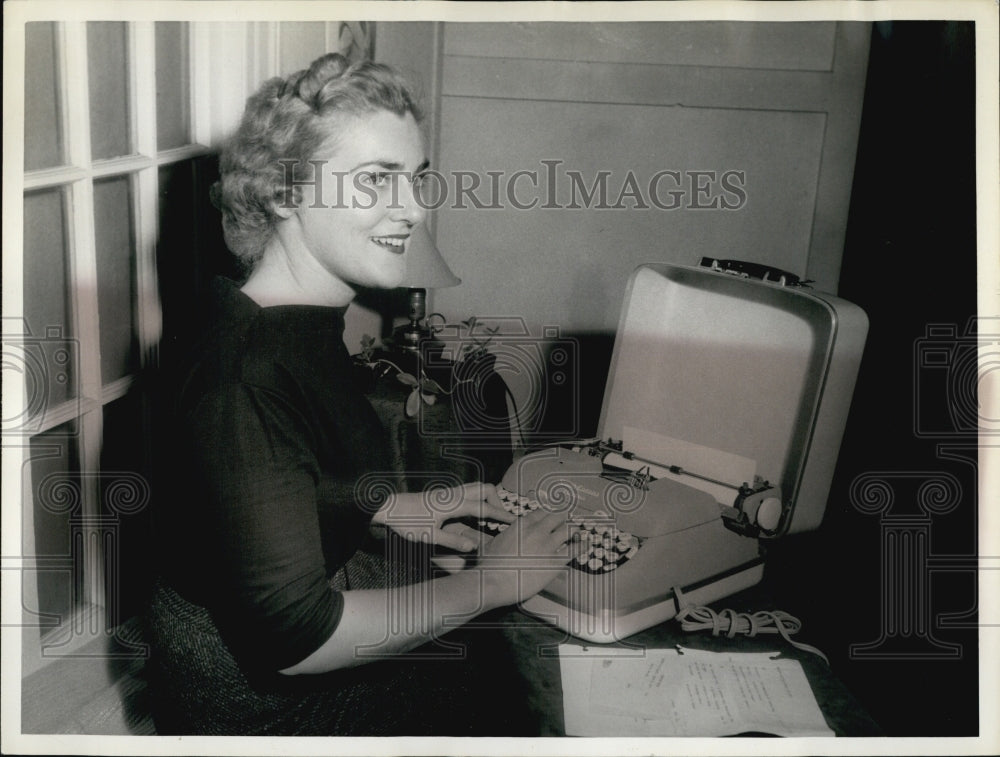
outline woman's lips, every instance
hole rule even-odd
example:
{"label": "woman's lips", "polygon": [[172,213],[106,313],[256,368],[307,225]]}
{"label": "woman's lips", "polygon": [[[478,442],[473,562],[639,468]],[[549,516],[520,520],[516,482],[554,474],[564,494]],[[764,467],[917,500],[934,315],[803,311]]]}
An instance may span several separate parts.
{"label": "woman's lips", "polygon": [[402,254],[405,250],[405,246],[408,236],[402,235],[392,235],[388,236],[373,237],[372,240],[375,244],[393,253]]}

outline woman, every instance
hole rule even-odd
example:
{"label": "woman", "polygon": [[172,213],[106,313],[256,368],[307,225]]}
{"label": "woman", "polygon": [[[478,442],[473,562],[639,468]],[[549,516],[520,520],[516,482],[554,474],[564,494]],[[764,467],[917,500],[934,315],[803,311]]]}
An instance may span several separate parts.
{"label": "woman", "polygon": [[[316,60],[307,71],[268,81],[249,101],[242,122],[221,158],[221,180],[215,189],[228,245],[250,272],[242,286],[217,280],[208,326],[182,366],[171,375],[172,465],[169,477],[174,493],[158,513],[163,525],[162,577],[150,606],[151,682],[157,726],[161,733],[351,734],[469,732],[461,712],[448,712],[448,701],[470,704],[468,692],[441,671],[448,663],[383,659],[419,648],[447,631],[447,618],[466,617],[521,600],[542,589],[569,559],[564,516],[537,511],[487,545],[475,568],[409,586],[363,549],[371,526],[405,524],[404,537],[468,551],[475,543],[442,527],[448,519],[470,515],[510,522],[491,485],[472,484],[436,493],[448,506],[429,509],[420,494],[385,494],[385,485],[368,486],[388,469],[382,429],[368,401],[352,389],[348,358],[342,339],[344,312],[359,287],[396,287],[405,275],[408,234],[425,216],[416,194],[420,173],[427,167],[417,108],[405,83],[389,68],[368,62],[350,66],[337,54]],[[535,556],[530,571],[509,570],[518,554]]]}

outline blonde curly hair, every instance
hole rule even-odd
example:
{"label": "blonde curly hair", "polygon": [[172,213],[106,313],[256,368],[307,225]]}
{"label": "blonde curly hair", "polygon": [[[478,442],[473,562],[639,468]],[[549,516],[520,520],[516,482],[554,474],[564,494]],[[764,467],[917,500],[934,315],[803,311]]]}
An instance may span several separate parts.
{"label": "blonde curly hair", "polygon": [[226,244],[247,272],[252,271],[261,258],[279,217],[274,206],[293,201],[292,173],[299,184],[304,180],[301,172],[285,170],[290,161],[307,171],[314,153],[332,136],[333,119],[385,110],[400,116],[410,113],[419,123],[422,113],[408,83],[392,67],[368,61],[351,64],[341,54],[329,53],[313,61],[309,68],[268,80],[248,99],[240,124],[226,143],[220,156],[220,179],[212,188],[212,201],[221,211]]}

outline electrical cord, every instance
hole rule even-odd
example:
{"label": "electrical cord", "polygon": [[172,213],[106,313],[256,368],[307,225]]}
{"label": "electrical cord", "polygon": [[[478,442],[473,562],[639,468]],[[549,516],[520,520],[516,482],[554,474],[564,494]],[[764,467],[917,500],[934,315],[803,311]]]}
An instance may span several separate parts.
{"label": "electrical cord", "polygon": [[505,381],[504,386],[507,397],[511,404],[518,435],[522,448],[527,446],[522,427],[516,400],[512,391]]}
{"label": "electrical cord", "polygon": [[796,648],[817,655],[829,665],[829,661],[825,654],[817,648],[794,640],[790,637],[801,629],[802,624],[799,619],[783,611],[761,611],[754,613],[738,613],[728,608],[718,612],[704,606],[686,605],[682,591],[679,587],[675,587],[674,592],[680,609],[676,617],[684,631],[692,632],[696,631],[711,630],[714,637],[723,634],[730,638],[740,635],[754,637],[760,634],[779,634],[790,644]]}

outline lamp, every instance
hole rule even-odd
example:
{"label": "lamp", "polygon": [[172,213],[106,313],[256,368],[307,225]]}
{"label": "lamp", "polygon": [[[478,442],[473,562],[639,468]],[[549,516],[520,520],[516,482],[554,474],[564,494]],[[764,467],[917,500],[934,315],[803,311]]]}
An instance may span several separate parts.
{"label": "lamp", "polygon": [[444,288],[458,285],[462,282],[450,269],[429,234],[425,226],[421,224],[412,229],[407,244],[406,257],[407,271],[400,286],[409,288],[408,301],[408,311],[409,323],[397,328],[393,334],[393,344],[398,348],[414,353],[419,352],[420,341],[431,338],[432,332],[422,321],[426,316],[426,288]]}

